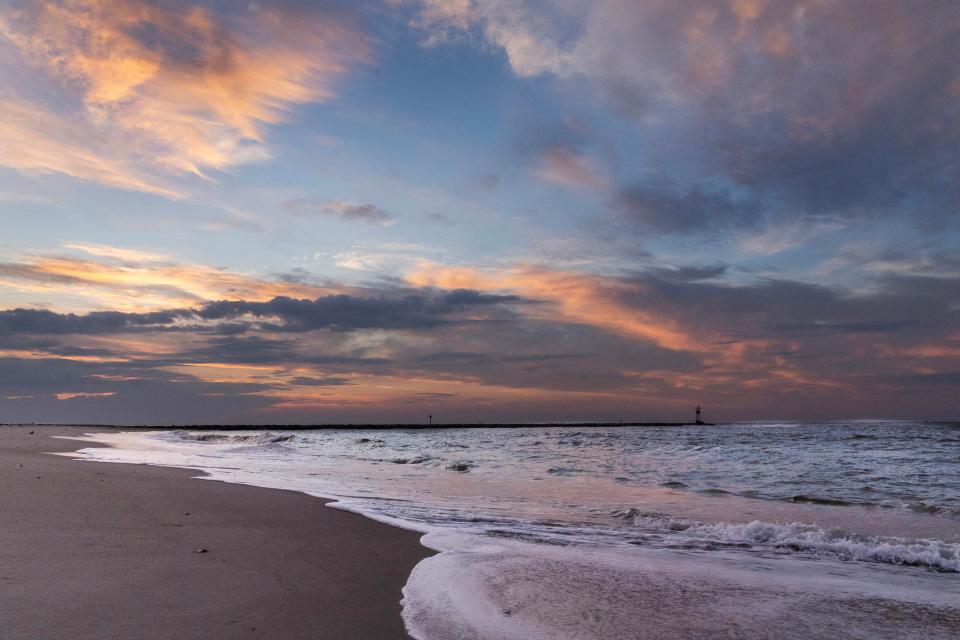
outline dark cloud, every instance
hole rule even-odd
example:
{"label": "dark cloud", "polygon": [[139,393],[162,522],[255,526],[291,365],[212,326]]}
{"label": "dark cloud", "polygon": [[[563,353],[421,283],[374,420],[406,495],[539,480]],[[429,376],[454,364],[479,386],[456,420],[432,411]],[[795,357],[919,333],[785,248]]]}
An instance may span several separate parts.
{"label": "dark cloud", "polygon": [[960,304],[960,275],[948,276],[915,275],[895,273],[887,273],[877,278],[882,287],[894,295],[911,298],[935,298],[955,307]]}
{"label": "dark cloud", "polygon": [[925,388],[931,386],[941,386],[955,389],[960,387],[960,371],[949,371],[929,374],[916,374],[896,377],[893,381],[899,384],[907,385],[916,388],[916,387]]}
{"label": "dark cloud", "polygon": [[726,274],[728,269],[727,265],[687,266],[667,269],[663,268],[655,269],[650,272],[656,275],[656,276],[665,280],[684,282],[709,280],[720,277]]}
{"label": "dark cloud", "polygon": [[275,274],[275,277],[282,282],[294,284],[301,284],[332,288],[337,286],[337,282],[331,278],[319,276],[301,267],[294,267],[288,271],[281,273]]}
{"label": "dark cloud", "polygon": [[626,279],[610,294],[624,304],[642,309],[653,308],[666,317],[678,318],[684,326],[699,328],[741,339],[774,336],[802,341],[807,334],[835,333],[840,334],[890,333],[916,340],[940,340],[951,330],[960,329],[960,310],[955,303],[960,297],[960,278],[911,278],[908,287],[902,278],[877,278],[875,291],[868,293],[851,292],[840,288],[788,280],[764,279],[749,285],[736,285],[697,279],[683,280],[653,272]]}
{"label": "dark cloud", "polygon": [[334,386],[339,386],[351,384],[350,380],[346,378],[331,377],[319,378],[308,377],[302,376],[292,378],[291,383],[298,386],[309,386],[313,387]]}
{"label": "dark cloud", "polygon": [[433,212],[426,216],[430,221],[438,223],[445,225],[451,225],[455,224],[455,220],[447,214]]}
{"label": "dark cloud", "polygon": [[[622,154],[608,201],[645,230],[683,234],[751,227],[766,217],[780,220],[827,215],[859,220],[897,218],[926,228],[943,229],[960,215],[960,161],[955,151],[960,140],[960,5],[954,2],[925,2],[922,8],[896,0],[812,3],[802,0],[756,3],[701,1],[640,3],[600,0],[575,7],[561,0],[548,0],[536,11],[523,11],[508,3],[478,0],[475,20],[490,43],[503,48],[514,71],[524,77],[551,74],[565,81],[565,90],[602,96],[616,113],[636,123],[631,133],[618,131],[617,148],[636,150],[627,160]],[[581,153],[611,146],[599,127],[559,124],[533,113],[516,136],[520,155],[558,144]],[[670,176],[672,183],[647,178],[653,170]]]}
{"label": "dark cloud", "polygon": [[141,330],[148,328],[171,326],[177,320],[187,315],[188,311],[176,310],[145,313],[103,312],[93,312],[86,314],[62,314],[40,309],[15,309],[0,311],[0,335],[31,334],[86,334],[109,333]]}
{"label": "dark cloud", "polygon": [[[0,335],[96,334],[159,330],[196,331],[211,330],[229,335],[242,333],[253,327],[274,332],[302,332],[323,329],[342,331],[369,329],[427,329],[454,321],[454,316],[468,310],[524,302],[520,297],[509,295],[493,295],[470,290],[460,289],[449,291],[400,290],[369,297],[333,295],[310,300],[278,297],[266,302],[228,300],[207,303],[196,309],[176,309],[145,313],[95,312],[84,314],[62,314],[46,310],[30,309],[16,309],[0,311]],[[254,344],[231,338],[224,338],[223,344]]]}
{"label": "dark cloud", "polygon": [[666,178],[637,184],[621,189],[614,197],[613,205],[630,218],[646,228],[668,233],[702,233],[733,228],[752,226],[762,220],[760,203],[753,197],[737,197],[731,190],[706,188],[698,185],[685,185]]}
{"label": "dark cloud", "polygon": [[295,345],[287,341],[270,339],[255,335],[242,337],[228,336],[218,336],[206,340],[202,346],[184,350],[174,356],[178,359],[190,362],[222,362],[256,364],[285,362],[293,360]]}
{"label": "dark cloud", "polygon": [[427,329],[449,322],[451,316],[469,309],[522,302],[518,296],[487,294],[469,290],[455,290],[446,292],[424,293],[362,298],[345,295],[329,296],[312,300],[299,300],[280,296],[268,302],[225,301],[209,303],[197,311],[197,315],[204,320],[230,320],[245,316],[257,318],[262,329],[271,331],[298,332],[322,329],[341,331],[364,329]]}
{"label": "dark cloud", "polygon": [[443,351],[425,354],[414,358],[415,363],[456,363],[472,365],[482,364],[501,364],[535,362],[540,362],[560,359],[581,358],[584,354],[551,354],[543,353],[521,354],[505,354],[474,352],[447,352]]}
{"label": "dark cloud", "polygon": [[808,332],[827,333],[835,332],[842,333],[885,333],[897,331],[916,325],[916,321],[903,320],[899,321],[874,321],[866,320],[857,322],[837,322],[819,321],[807,323],[795,323],[771,326],[771,330],[793,333],[804,333]]}
{"label": "dark cloud", "polygon": [[393,220],[393,216],[381,208],[371,203],[355,203],[339,201],[325,201],[305,199],[285,201],[283,205],[290,213],[296,216],[303,217],[321,216],[338,218],[346,221],[367,223],[377,225],[389,225]]}

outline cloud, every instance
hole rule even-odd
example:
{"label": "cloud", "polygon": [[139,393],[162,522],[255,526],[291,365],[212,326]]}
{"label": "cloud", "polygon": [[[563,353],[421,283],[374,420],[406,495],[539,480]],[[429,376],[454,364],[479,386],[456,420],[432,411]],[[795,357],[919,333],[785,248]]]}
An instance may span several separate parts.
{"label": "cloud", "polygon": [[[518,296],[489,294],[463,289],[442,292],[399,290],[362,297],[343,295],[326,296],[311,300],[277,297],[267,301],[227,300],[208,302],[196,308],[173,309],[144,313],[127,313],[115,311],[103,311],[84,314],[63,314],[41,309],[15,309],[0,311],[0,336],[21,335],[91,334],[170,329],[191,330],[216,329],[219,323],[235,322],[252,329],[275,332],[303,332],[319,330],[350,331],[369,329],[428,329],[453,321],[454,316],[469,311],[522,302]],[[226,343],[233,345],[246,343],[234,338],[225,338]],[[258,341],[252,345],[262,352],[264,344]]]}
{"label": "cloud", "polygon": [[50,295],[55,299],[66,297],[86,299],[88,305],[130,311],[137,311],[194,305],[199,302],[230,297],[252,300],[267,300],[279,295],[316,296],[330,292],[331,288],[300,282],[271,280],[204,265],[168,261],[158,254],[103,245],[68,243],[65,247],[82,252],[86,256],[54,255],[29,256],[19,261],[0,262],[0,282],[12,288]]}
{"label": "cloud", "polygon": [[741,236],[737,244],[739,249],[748,253],[766,256],[770,256],[803,246],[824,235],[843,229],[845,225],[840,219],[812,217],[794,222],[782,220],[776,221],[763,227],[746,230]]}
{"label": "cloud", "polygon": [[695,233],[705,223],[718,230],[757,225],[758,211],[781,220],[810,216],[899,216],[908,220],[931,219],[949,223],[960,191],[960,167],[954,153],[960,134],[960,41],[956,36],[960,6],[947,2],[927,3],[922,11],[897,0],[877,0],[866,13],[858,3],[746,0],[635,3],[629,0],[602,0],[586,3],[549,0],[533,4],[519,0],[476,0],[448,16],[425,5],[417,24],[424,30],[469,30],[504,52],[511,69],[520,77],[550,75],[568,84],[567,89],[599,97],[620,115],[634,122],[637,145],[654,159],[642,172],[666,171],[678,184],[650,185],[643,177],[625,175],[612,201],[645,227],[668,233]]}
{"label": "cloud", "polygon": [[79,362],[55,358],[35,359],[0,357],[0,403],[7,421],[40,421],[58,423],[135,424],[218,423],[238,421],[257,409],[271,404],[272,400],[257,394],[270,390],[263,383],[205,381],[195,376],[168,371],[148,363],[127,363]]}
{"label": "cloud", "polygon": [[0,336],[24,335],[114,333],[125,331],[172,326],[183,313],[179,311],[166,311],[140,314],[111,311],[82,314],[62,314],[40,309],[14,309],[0,311]]}
{"label": "cloud", "polygon": [[182,193],[167,182],[131,164],[122,151],[115,152],[98,140],[94,132],[88,131],[84,122],[70,119],[48,111],[42,105],[24,100],[5,98],[0,100],[0,140],[5,151],[0,158],[0,164],[20,171],[28,175],[59,173],[117,188],[151,193],[171,198],[179,197]]}
{"label": "cloud", "polygon": [[702,232],[753,226],[761,219],[761,209],[757,202],[751,199],[739,198],[728,190],[707,188],[697,185],[681,185],[666,178],[634,185],[622,189],[615,197],[613,205],[630,218],[647,228],[663,232]]}
{"label": "cloud", "polygon": [[352,248],[338,252],[333,255],[334,264],[338,267],[358,271],[374,271],[386,274],[394,274],[402,271],[421,260],[426,256],[438,256],[444,254],[446,250],[431,246],[415,243],[383,242],[370,243],[365,242],[356,244]]}
{"label": "cloud", "polygon": [[512,293],[546,303],[523,308],[524,316],[546,323],[581,323],[624,338],[694,355],[702,363],[699,373],[685,372],[673,382],[711,387],[725,380],[737,380],[742,388],[774,385],[785,382],[799,386],[857,385],[853,380],[874,370],[929,369],[939,354],[948,353],[960,326],[960,281],[955,277],[877,277],[869,294],[787,280],[759,279],[744,285],[715,280],[725,271],[721,265],[669,270],[659,269],[618,276],[556,271],[532,266],[485,270],[424,264],[407,279],[418,286],[464,286],[480,291]]}
{"label": "cloud", "polygon": [[116,392],[59,392],[54,394],[55,398],[60,401],[65,401],[77,399],[110,397],[116,395]]}
{"label": "cloud", "polygon": [[349,380],[345,378],[330,377],[326,378],[317,378],[302,376],[298,376],[291,379],[291,384],[298,386],[318,387],[337,386],[350,384]]}
{"label": "cloud", "polygon": [[300,9],[291,4],[202,6],[155,0],[78,0],[64,4],[28,0],[0,16],[0,48],[11,65],[27,65],[39,74],[10,73],[15,82],[0,105],[0,137],[7,148],[0,162],[25,173],[61,173],[111,186],[175,197],[183,192],[171,179],[183,175],[206,176],[210,170],[222,170],[269,157],[265,128],[285,120],[293,106],[332,98],[336,80],[352,66],[369,60],[368,44],[344,14],[328,9]]}
{"label": "cloud", "polygon": [[608,180],[589,158],[568,147],[556,146],[543,151],[539,164],[535,170],[535,174],[540,178],[548,182],[569,188],[604,188],[607,184]]}
{"label": "cloud", "polygon": [[463,289],[440,292],[419,292],[399,291],[374,297],[362,297],[339,295],[308,300],[279,297],[267,302],[227,301],[207,303],[196,314],[203,320],[229,320],[246,317],[257,318],[261,329],[285,332],[298,332],[326,329],[345,331],[365,329],[422,329],[431,328],[451,321],[451,317],[466,311],[522,302],[518,296],[489,294]]}
{"label": "cloud", "polygon": [[693,282],[711,280],[722,276],[726,274],[728,269],[727,265],[705,265],[703,266],[687,266],[672,268],[655,268],[650,272],[664,280],[678,282]]}
{"label": "cloud", "polygon": [[337,218],[350,222],[361,222],[374,225],[387,226],[392,223],[393,217],[386,211],[371,203],[354,203],[339,201],[322,201],[301,199],[284,202],[284,207],[294,215],[301,217],[323,216]]}
{"label": "cloud", "polygon": [[169,257],[165,255],[146,251],[99,244],[69,242],[63,244],[64,248],[71,249],[95,256],[109,258],[130,263],[155,263],[168,261]]}
{"label": "cloud", "polygon": [[724,265],[695,265],[607,275],[524,266],[481,269],[424,264],[408,278],[411,286],[362,290],[310,299],[231,300],[148,313],[93,312],[81,315],[19,309],[0,311],[0,388],[4,389],[5,415],[55,416],[54,394],[75,394],[79,415],[121,420],[148,406],[158,416],[217,420],[216,408],[241,420],[383,418],[391,421],[432,392],[454,396],[448,411],[471,415],[541,418],[545,411],[593,418],[609,410],[626,415],[640,403],[666,418],[692,399],[740,417],[856,413],[867,402],[875,409],[903,415],[945,405],[960,345],[960,281],[955,277],[877,275],[867,293],[788,280],[728,278]]}
{"label": "cloud", "polygon": [[672,319],[651,310],[636,308],[626,309],[616,302],[616,290],[628,282],[614,278],[592,277],[572,272],[551,271],[532,267],[521,267],[503,270],[482,270],[467,268],[447,267],[423,262],[419,269],[407,275],[407,281],[416,286],[435,286],[443,288],[461,287],[483,291],[513,291],[524,297],[549,300],[555,306],[539,313],[553,314],[568,322],[583,322],[647,340],[668,349],[697,350],[699,346]]}

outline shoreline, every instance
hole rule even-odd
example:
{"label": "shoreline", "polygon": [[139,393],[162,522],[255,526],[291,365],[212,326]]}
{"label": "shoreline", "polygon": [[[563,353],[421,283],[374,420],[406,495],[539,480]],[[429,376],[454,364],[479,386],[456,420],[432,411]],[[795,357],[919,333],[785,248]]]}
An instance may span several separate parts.
{"label": "shoreline", "polygon": [[[267,616],[278,628],[262,634],[259,627],[234,627],[221,635],[211,633],[209,624],[196,636],[188,632],[151,636],[116,627],[96,633],[26,634],[11,638],[115,637],[118,628],[122,637],[261,637],[268,638],[330,637],[357,638],[407,637],[405,629],[396,636],[374,624],[375,632],[357,627],[353,621],[368,615],[368,603],[383,617],[393,608],[398,612],[388,624],[404,626],[422,637],[449,638],[621,638],[624,629],[633,629],[637,638],[680,637],[712,637],[731,634],[757,640],[772,636],[798,640],[866,635],[893,640],[907,637],[954,638],[960,619],[950,594],[958,586],[954,577],[938,572],[905,572],[892,565],[872,566],[835,559],[811,560],[803,557],[742,556],[720,552],[690,556],[688,550],[673,548],[614,550],[571,548],[511,539],[462,536],[442,530],[413,533],[417,547],[409,575],[398,576],[406,602],[401,613],[397,597],[372,604],[365,590],[347,598],[347,608],[327,601],[320,607],[338,613],[349,610],[339,629],[313,626],[302,634],[292,634],[287,626],[297,613]],[[143,455],[109,460],[110,467],[132,470],[159,470],[198,476],[205,467],[214,483],[179,483],[180,491],[200,485],[244,486],[235,499],[257,489],[230,475],[247,467],[243,459],[224,459],[217,463],[207,456],[167,457],[162,464],[178,460],[192,467],[147,466],[133,461],[151,459],[149,445]],[[266,482],[264,486],[301,486],[297,489],[268,489],[270,503],[279,501],[278,492],[306,498],[314,508],[324,504],[368,521],[399,535],[410,531],[379,514],[350,509],[348,501],[333,505],[333,495],[299,493],[304,485]],[[98,447],[102,452],[136,450],[136,435],[131,449],[107,435],[99,441],[50,440],[24,430],[19,437],[36,451]],[[249,561],[249,570],[273,569],[263,558]],[[86,427],[61,430],[57,435],[77,435],[96,430]],[[239,516],[258,519],[264,514],[244,507]],[[150,433],[151,429],[98,429],[102,431]],[[340,559],[351,551],[336,543],[332,544]],[[179,585],[165,577],[156,582],[170,589]],[[3,586],[4,557],[0,554],[0,591]],[[356,577],[352,573],[332,586],[340,587]],[[370,552],[370,545],[364,544],[354,557]],[[0,597],[0,621],[7,604]],[[122,539],[111,527],[110,541]],[[5,460],[0,445],[0,472]],[[183,526],[166,520],[162,526]],[[39,597],[56,602],[46,592]],[[392,562],[397,554],[387,549]],[[263,543],[251,545],[261,551]]]}
{"label": "shoreline", "polygon": [[41,637],[52,640],[113,637],[162,638],[409,638],[401,617],[401,591],[415,565],[434,553],[420,544],[420,535],[326,506],[329,502],[300,492],[219,482],[197,482],[198,470],[140,465],[97,464],[49,454],[76,451],[81,443],[49,437],[82,435],[92,427],[7,427],[0,429],[0,511],[6,524],[0,542],[0,616],[3,640]]}

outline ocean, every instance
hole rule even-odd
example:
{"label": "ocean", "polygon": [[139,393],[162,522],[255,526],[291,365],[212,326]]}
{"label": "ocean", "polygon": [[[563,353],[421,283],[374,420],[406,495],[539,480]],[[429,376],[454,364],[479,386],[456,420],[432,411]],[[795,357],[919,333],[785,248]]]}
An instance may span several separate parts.
{"label": "ocean", "polygon": [[96,461],[187,467],[205,471],[207,479],[300,491],[335,501],[332,506],[425,534],[422,542],[439,553],[418,564],[403,591],[404,621],[414,638],[710,638],[960,638],[960,424],[859,420],[829,423],[750,423],[665,427],[550,427],[389,430],[320,429],[301,431],[147,431],[99,434],[92,428],[87,440],[112,446],[82,449],[77,456]]}

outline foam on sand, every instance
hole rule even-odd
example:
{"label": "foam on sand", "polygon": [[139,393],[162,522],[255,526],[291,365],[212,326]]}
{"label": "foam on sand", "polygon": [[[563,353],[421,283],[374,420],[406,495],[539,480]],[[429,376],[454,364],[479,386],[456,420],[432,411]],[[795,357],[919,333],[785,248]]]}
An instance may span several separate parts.
{"label": "foam on sand", "polygon": [[883,639],[924,638],[955,638],[960,625],[960,613],[955,606],[960,590],[954,577],[943,574],[904,574],[892,568],[866,569],[867,565],[835,563],[814,566],[798,558],[733,558],[719,554],[706,556],[659,549],[646,549],[630,552],[552,546],[445,533],[426,534],[424,544],[442,552],[417,564],[405,587],[403,616],[411,635],[419,640],[439,640],[443,638],[521,640],[700,638],[726,637],[791,640],[846,637]]}

